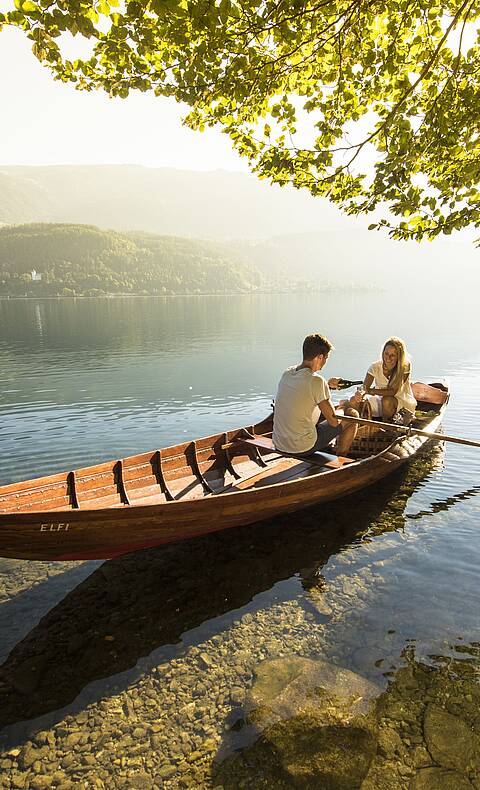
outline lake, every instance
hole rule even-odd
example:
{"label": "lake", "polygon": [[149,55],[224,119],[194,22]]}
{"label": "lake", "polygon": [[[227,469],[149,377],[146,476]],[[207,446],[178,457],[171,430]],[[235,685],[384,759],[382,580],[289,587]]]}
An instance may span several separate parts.
{"label": "lake", "polygon": [[[337,742],[322,747],[338,775],[331,787],[379,787],[393,776],[397,787],[441,788],[447,771],[460,788],[478,776],[480,747],[479,676],[480,452],[450,444],[437,448],[385,482],[344,501],[256,525],[108,562],[46,563],[0,559],[0,691],[4,697],[0,717],[0,768],[12,787],[317,787],[328,769],[312,760],[312,708],[297,702],[320,672],[340,672],[350,691],[374,687],[383,713],[367,736],[376,748],[349,744],[357,759],[344,766]],[[326,334],[335,345],[325,375],[361,379],[390,333],[403,336],[413,359],[414,380],[450,379],[452,394],[444,425],[445,433],[479,439],[480,362],[474,293],[457,298],[396,296],[392,293],[208,296],[202,297],[0,301],[0,484],[86,465],[249,424],[268,413],[281,371],[298,360],[304,335],[315,330]],[[250,715],[254,705],[274,711],[267,722]],[[289,702],[279,703],[280,678],[288,678]],[[337,707],[329,730],[339,727]]]}

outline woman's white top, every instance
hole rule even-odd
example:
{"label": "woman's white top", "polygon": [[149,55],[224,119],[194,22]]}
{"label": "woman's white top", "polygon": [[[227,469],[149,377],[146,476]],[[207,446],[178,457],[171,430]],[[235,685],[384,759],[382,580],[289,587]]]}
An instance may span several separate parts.
{"label": "woman's white top", "polygon": [[[415,413],[417,403],[413,393],[409,377],[406,381],[405,380],[395,394],[398,404],[398,410],[404,408],[410,412]],[[367,372],[374,378],[374,389],[389,389],[389,382],[383,371],[383,363],[381,359],[371,364]]]}

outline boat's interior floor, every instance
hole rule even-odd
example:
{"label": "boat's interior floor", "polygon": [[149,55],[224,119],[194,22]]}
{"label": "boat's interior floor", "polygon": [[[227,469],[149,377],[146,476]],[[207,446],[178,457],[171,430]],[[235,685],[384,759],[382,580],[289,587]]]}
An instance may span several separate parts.
{"label": "boat's interior floor", "polygon": [[[333,462],[327,458],[324,465],[282,455],[271,449],[268,437],[271,433],[271,418],[255,427],[256,432],[266,438],[266,446],[249,446],[241,438],[244,429],[184,444],[86,468],[0,487],[0,513],[45,512],[103,509],[162,504],[171,501],[192,500],[260,488],[313,475],[321,475],[331,471]],[[373,455],[385,449],[396,433],[380,429],[361,434],[361,429],[348,455],[352,461]],[[427,427],[424,421],[420,427]]]}
{"label": "boat's interior floor", "polygon": [[235,465],[236,476],[227,470],[217,470],[219,474],[207,474],[202,477],[211,490],[204,485],[197,475],[191,475],[168,481],[169,496],[151,475],[145,475],[143,467],[133,467],[129,469],[128,501],[121,494],[115,484],[103,485],[96,474],[84,482],[96,487],[83,489],[78,509],[71,501],[63,481],[52,484],[51,488],[41,487],[36,494],[33,484],[38,481],[31,481],[28,491],[22,492],[8,496],[8,501],[0,499],[0,512],[18,512],[69,511],[73,509],[93,510],[107,508],[119,508],[132,506],[161,504],[174,500],[191,500],[266,486],[291,479],[314,475],[328,470],[295,458],[287,458],[276,453],[262,455],[263,465],[250,459]]}

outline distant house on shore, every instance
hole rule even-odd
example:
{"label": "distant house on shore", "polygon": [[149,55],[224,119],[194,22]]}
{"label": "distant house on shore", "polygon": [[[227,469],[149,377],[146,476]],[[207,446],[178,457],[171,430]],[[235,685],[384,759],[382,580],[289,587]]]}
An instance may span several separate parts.
{"label": "distant house on shore", "polygon": [[42,275],[41,273],[37,273],[36,270],[32,270],[31,273],[31,278],[33,282],[37,281],[41,281],[42,277]]}

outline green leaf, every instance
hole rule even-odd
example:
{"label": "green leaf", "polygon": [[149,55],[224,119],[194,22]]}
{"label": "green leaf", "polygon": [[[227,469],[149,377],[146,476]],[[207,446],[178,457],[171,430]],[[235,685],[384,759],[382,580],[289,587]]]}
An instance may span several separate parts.
{"label": "green leaf", "polygon": [[104,0],[99,0],[96,6],[99,13],[106,16],[109,15],[110,9],[109,3]]}
{"label": "green leaf", "polygon": [[[104,89],[108,94],[126,96],[134,89],[173,97],[191,110],[186,123],[197,131],[218,124],[258,177],[308,190],[314,195],[325,195],[349,214],[370,213],[381,205],[390,212],[385,225],[381,219],[370,228],[384,227],[399,238],[429,238],[469,225],[480,226],[480,211],[477,184],[480,178],[480,141],[477,136],[480,87],[480,37],[464,52],[446,46],[449,32],[459,31],[466,22],[474,26],[480,17],[478,7],[428,1],[388,0],[383,4],[339,2],[308,4],[301,0],[282,3],[271,0],[176,0],[125,0],[120,12],[110,13],[120,0],[36,0],[13,0],[14,8],[0,16],[0,23],[18,26],[32,41],[36,56],[47,62],[54,77],[85,90]],[[68,62],[54,42],[64,31],[94,39],[94,59]],[[368,152],[369,173],[362,174],[360,152]],[[110,26],[97,26],[101,15],[109,17]]]}

